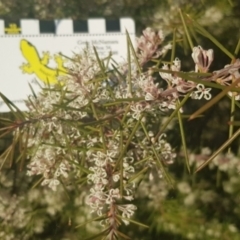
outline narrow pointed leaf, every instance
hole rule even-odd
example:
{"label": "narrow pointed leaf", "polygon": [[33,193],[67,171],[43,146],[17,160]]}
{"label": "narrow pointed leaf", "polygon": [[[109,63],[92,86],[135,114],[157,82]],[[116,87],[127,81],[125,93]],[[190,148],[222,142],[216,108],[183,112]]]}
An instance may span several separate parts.
{"label": "narrow pointed leaf", "polygon": [[202,164],[196,169],[195,173],[199,171],[211,162],[217,155],[231,144],[233,140],[239,136],[240,134],[240,129],[237,129],[239,130],[235,132],[232,137],[225,142],[211,157]]}
{"label": "narrow pointed leaf", "polygon": [[185,14],[191,22],[196,28],[196,30],[199,30],[199,32],[210,40],[218,47],[228,56],[232,59],[235,59],[235,56],[230,52],[215,38],[207,31],[197,22],[189,16],[190,15]]}

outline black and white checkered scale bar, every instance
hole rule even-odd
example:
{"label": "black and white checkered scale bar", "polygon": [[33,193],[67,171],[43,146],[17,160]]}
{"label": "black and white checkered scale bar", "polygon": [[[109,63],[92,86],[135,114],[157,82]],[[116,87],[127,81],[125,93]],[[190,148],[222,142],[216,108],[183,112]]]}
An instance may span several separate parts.
{"label": "black and white checkered scale bar", "polygon": [[130,34],[135,34],[135,25],[134,21],[130,18],[110,19],[111,20],[100,18],[90,18],[92,19],[82,20],[63,19],[55,20],[49,20],[27,19],[23,19],[15,21],[9,21],[0,19],[0,37],[12,37],[21,35],[28,36],[48,34],[59,35],[64,35],[87,34],[93,35],[119,34],[125,34],[127,29]]}

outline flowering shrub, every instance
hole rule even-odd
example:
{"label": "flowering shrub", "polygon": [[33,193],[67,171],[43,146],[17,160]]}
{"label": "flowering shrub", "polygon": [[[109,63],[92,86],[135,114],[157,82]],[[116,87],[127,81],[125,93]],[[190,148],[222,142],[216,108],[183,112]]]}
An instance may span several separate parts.
{"label": "flowering shrub", "polygon": [[[129,238],[120,230],[130,223],[144,227],[148,226],[133,220],[133,214],[142,211],[137,202],[144,198],[148,198],[149,207],[155,209],[160,205],[159,200],[164,200],[170,192],[169,187],[175,185],[173,175],[169,174],[169,165],[174,165],[177,154],[171,146],[164,131],[174,116],[178,118],[183,146],[183,152],[188,170],[202,168],[223,149],[199,165],[197,159],[193,159],[187,153],[182,116],[184,112],[182,106],[189,97],[193,101],[203,99],[208,100],[212,98],[211,87],[221,88],[234,99],[238,99],[239,66],[239,59],[219,70],[208,74],[213,58],[213,49],[205,50],[200,46],[192,47],[192,59],[195,65],[195,70],[188,73],[181,72],[181,60],[172,54],[171,61],[163,61],[168,51],[175,47],[175,42],[164,44],[164,33],[147,28],[138,40],[135,52],[128,38],[129,47],[128,56],[129,62],[109,65],[109,59],[100,59],[96,51],[87,48],[67,62],[68,75],[59,77],[59,84],[42,86],[40,93],[33,93],[26,101],[29,111],[24,113],[15,108],[14,114],[16,118],[13,122],[4,120],[6,124],[4,135],[13,131],[13,143],[1,156],[2,166],[9,156],[14,156],[13,148],[19,144],[20,154],[16,161],[26,161],[27,174],[30,178],[26,185],[31,184],[32,180],[38,178],[37,189],[29,192],[25,199],[21,197],[17,199],[8,195],[9,203],[1,198],[6,207],[1,212],[11,212],[11,217],[17,213],[16,223],[9,225],[7,213],[2,215],[4,229],[0,234],[7,239],[15,239],[11,229],[14,228],[22,234],[22,239],[28,239],[31,231],[36,234],[43,232],[44,220],[32,223],[32,231],[23,230],[31,221],[31,213],[26,219],[23,215],[34,210],[25,203],[30,203],[37,208],[46,205],[49,216],[55,216],[63,206],[67,208],[70,224],[74,217],[74,224],[78,227],[85,222],[91,222],[93,228],[89,231],[104,239]],[[183,195],[183,203],[187,206],[193,205],[197,195],[185,181],[177,183],[178,192]],[[78,214],[84,214],[83,220],[66,207],[66,203],[59,201],[65,192],[76,200],[71,206],[79,210]],[[173,224],[171,226],[159,220],[164,228],[184,234],[182,230]],[[206,191],[202,201],[210,201],[218,195]],[[224,147],[228,146],[239,134],[239,131],[230,136]],[[187,239],[198,239],[195,233],[188,232]],[[225,171],[220,161],[216,164],[220,171]],[[172,113],[165,123],[163,114]],[[42,192],[47,196],[37,203]],[[237,232],[234,225],[230,225],[233,233]],[[226,182],[225,187],[226,193],[230,188]],[[4,101],[9,104],[5,97],[1,95]],[[52,196],[48,200],[48,190]],[[191,118],[200,115],[195,113]],[[85,204],[88,208],[81,209]],[[99,221],[98,225],[92,221]]]}

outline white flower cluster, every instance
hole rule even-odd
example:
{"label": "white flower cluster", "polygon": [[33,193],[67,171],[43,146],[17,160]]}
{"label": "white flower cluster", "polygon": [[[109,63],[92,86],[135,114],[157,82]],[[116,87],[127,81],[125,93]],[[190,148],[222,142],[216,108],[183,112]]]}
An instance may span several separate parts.
{"label": "white flower cluster", "polygon": [[[30,96],[27,102],[29,112],[21,130],[27,145],[29,162],[27,166],[29,176],[39,175],[42,179],[41,185],[45,185],[55,191],[63,184],[66,188],[77,181],[82,181],[91,186],[86,202],[97,216],[105,215],[107,220],[101,224],[109,224],[114,233],[120,221],[128,224],[137,207],[130,203],[134,198],[135,188],[134,176],[138,174],[135,172],[147,167],[151,173],[153,164],[160,172],[158,161],[164,162],[164,166],[173,162],[175,155],[169,143],[164,140],[162,135],[157,142],[153,142],[146,134],[147,124],[147,119],[154,119],[154,114],[174,107],[178,96],[178,91],[173,88],[165,90],[160,88],[153,77],[145,73],[139,73],[137,69],[133,68],[131,78],[127,77],[126,64],[118,67],[119,74],[110,76],[103,60],[101,68],[95,55],[88,49],[81,54],[75,56],[73,60],[68,62],[69,75],[59,78],[59,84],[45,88],[36,96]],[[163,37],[160,33],[156,36],[148,28],[145,37],[149,36],[152,44],[160,44]],[[139,43],[142,47],[141,57],[145,58],[151,55],[144,55],[149,48],[145,48],[143,39]],[[160,48],[152,48],[149,42],[145,39],[153,54]],[[174,63],[176,68],[180,62],[176,59]],[[144,146],[144,142],[147,137],[148,145]],[[161,54],[165,51],[163,47]],[[152,155],[151,160],[147,158]]]}
{"label": "white flower cluster", "polygon": [[[15,226],[17,228],[21,228],[25,227],[27,221],[24,221],[25,216],[24,215],[24,211],[26,211],[26,208],[25,210],[21,209],[18,209],[19,202],[23,199],[19,198],[16,197],[18,196],[8,196],[6,193],[4,197],[1,197],[0,214],[0,219],[2,219],[1,224],[2,225],[8,225],[10,222],[11,220],[11,225]],[[15,215],[14,219],[13,217],[12,219],[12,215]]]}
{"label": "white flower cluster", "polygon": [[[163,65],[162,69],[163,71],[160,71],[160,76],[167,82],[168,86],[168,87],[174,94],[176,98],[180,95],[186,94],[187,92],[191,92],[192,90],[191,97],[194,99],[199,99],[205,98],[206,100],[210,100],[212,96],[211,96],[210,92],[211,88],[207,88],[202,84],[197,84],[191,81],[186,81],[181,77],[178,76],[177,72],[179,72],[181,68],[181,62],[177,57],[170,66],[170,67],[166,64]],[[195,72],[200,72],[205,73],[208,71],[211,64],[213,60],[213,49],[205,50],[200,46],[193,48],[192,58],[193,58],[195,65]],[[164,72],[165,69],[169,71],[170,70],[174,72],[172,73]],[[195,87],[198,90],[192,91]],[[175,104],[172,104],[172,108],[174,108]]]}
{"label": "white flower cluster", "polygon": [[143,35],[139,38],[136,39],[137,42],[138,56],[140,64],[144,64],[153,58],[157,58],[160,56],[165,54],[172,47],[170,43],[165,46],[161,46],[164,40],[164,35],[162,29],[157,32],[153,31],[151,28],[147,28],[143,31]]}
{"label": "white flower cluster", "polygon": [[[124,194],[125,195],[121,196],[119,188],[115,186],[119,186],[119,182],[121,177],[120,172],[114,172],[114,164],[119,153],[117,149],[115,149],[115,145],[113,145],[111,150],[105,154],[99,151],[95,153],[91,151],[91,150],[87,152],[87,156],[89,157],[90,161],[94,163],[94,165],[88,169],[93,172],[87,176],[88,182],[94,186],[90,190],[90,194],[87,200],[87,204],[91,206],[92,212],[96,212],[100,216],[102,215],[102,211],[105,210],[104,207],[110,209],[116,202],[122,198],[130,201],[134,199],[133,194],[134,185],[127,182],[128,178],[136,171],[132,165],[134,159],[127,157],[123,158],[123,162],[122,177],[124,178],[123,183]],[[136,207],[131,204],[118,204],[115,211],[121,211],[124,218],[130,218],[133,214]],[[110,141],[110,149],[112,144],[114,144],[114,141]],[[127,223],[126,219],[124,223]]]}
{"label": "white flower cluster", "polygon": [[[1,186],[0,193],[0,219],[1,223],[0,234],[0,239],[6,240],[25,239],[35,239],[37,234],[38,235],[42,233],[46,230],[46,225],[57,216],[61,215],[64,208],[70,203],[65,200],[65,196],[64,189],[58,189],[57,193],[44,188],[40,188],[28,189],[30,184],[33,180],[31,177],[27,176],[22,173],[15,177],[17,183],[14,183],[12,174],[9,174],[9,170],[3,170],[0,177]],[[77,197],[83,196],[84,198],[86,194],[84,192],[79,195],[79,192]],[[70,217],[74,219],[81,211]],[[77,207],[76,205],[72,205],[71,208]],[[87,218],[85,214],[85,222]]]}

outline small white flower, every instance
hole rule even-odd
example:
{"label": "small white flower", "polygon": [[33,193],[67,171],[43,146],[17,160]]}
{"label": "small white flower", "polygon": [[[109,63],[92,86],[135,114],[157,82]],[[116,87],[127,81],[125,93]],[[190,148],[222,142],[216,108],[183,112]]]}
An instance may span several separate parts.
{"label": "small white flower", "polygon": [[174,62],[173,60],[173,65],[171,66],[171,70],[174,71],[180,71],[181,67],[181,60],[179,58],[175,58]]}
{"label": "small white flower", "polygon": [[[160,70],[159,75],[160,75],[162,79],[166,80],[170,80],[172,78],[171,73],[161,72]],[[163,70],[169,70],[169,68],[167,64],[164,64],[162,67]]]}
{"label": "small white flower", "polygon": [[234,97],[236,101],[237,99],[237,101],[240,100],[240,94],[239,94],[235,92],[228,92],[228,94],[230,97]]}
{"label": "small white flower", "polygon": [[193,98],[196,99],[202,99],[203,96],[205,98],[203,99],[210,100],[212,96],[211,95],[209,92],[211,91],[211,88],[204,88],[206,87],[202,84],[199,84],[196,86],[197,90],[198,91],[194,91],[192,95]]}
{"label": "small white flower", "polygon": [[[138,208],[135,205],[131,204],[127,204],[123,205],[119,205],[117,206],[118,210],[120,210],[122,213],[122,217],[127,218],[129,218],[130,220],[131,216],[135,213],[133,212]],[[123,221],[126,225],[130,224],[128,223],[130,222],[125,219],[123,219]]]}
{"label": "small white flower", "polygon": [[107,196],[106,203],[109,204],[113,204],[111,203],[115,202],[115,200],[120,198],[121,197],[120,194],[119,189],[110,189],[109,194]]}
{"label": "small white flower", "polygon": [[133,111],[132,117],[137,120],[139,120],[140,117],[142,112],[144,111],[144,109],[141,104],[136,104],[131,106],[131,110]]}
{"label": "small white flower", "polygon": [[148,101],[150,101],[154,100],[154,97],[151,93],[147,92],[145,96],[145,100]]}
{"label": "small white flower", "polygon": [[68,171],[68,169],[64,163],[61,163],[55,173],[56,178],[57,177],[61,175],[63,175],[63,177],[67,178],[68,176],[67,169]]}
{"label": "small white flower", "polygon": [[41,184],[42,186],[47,185],[48,185],[49,189],[50,188],[54,191],[56,191],[56,187],[60,184],[60,181],[54,178],[50,179],[44,179],[42,183]]}
{"label": "small white flower", "polygon": [[114,182],[118,182],[120,179],[120,175],[119,174],[115,174],[115,176],[114,174],[112,178]]}

